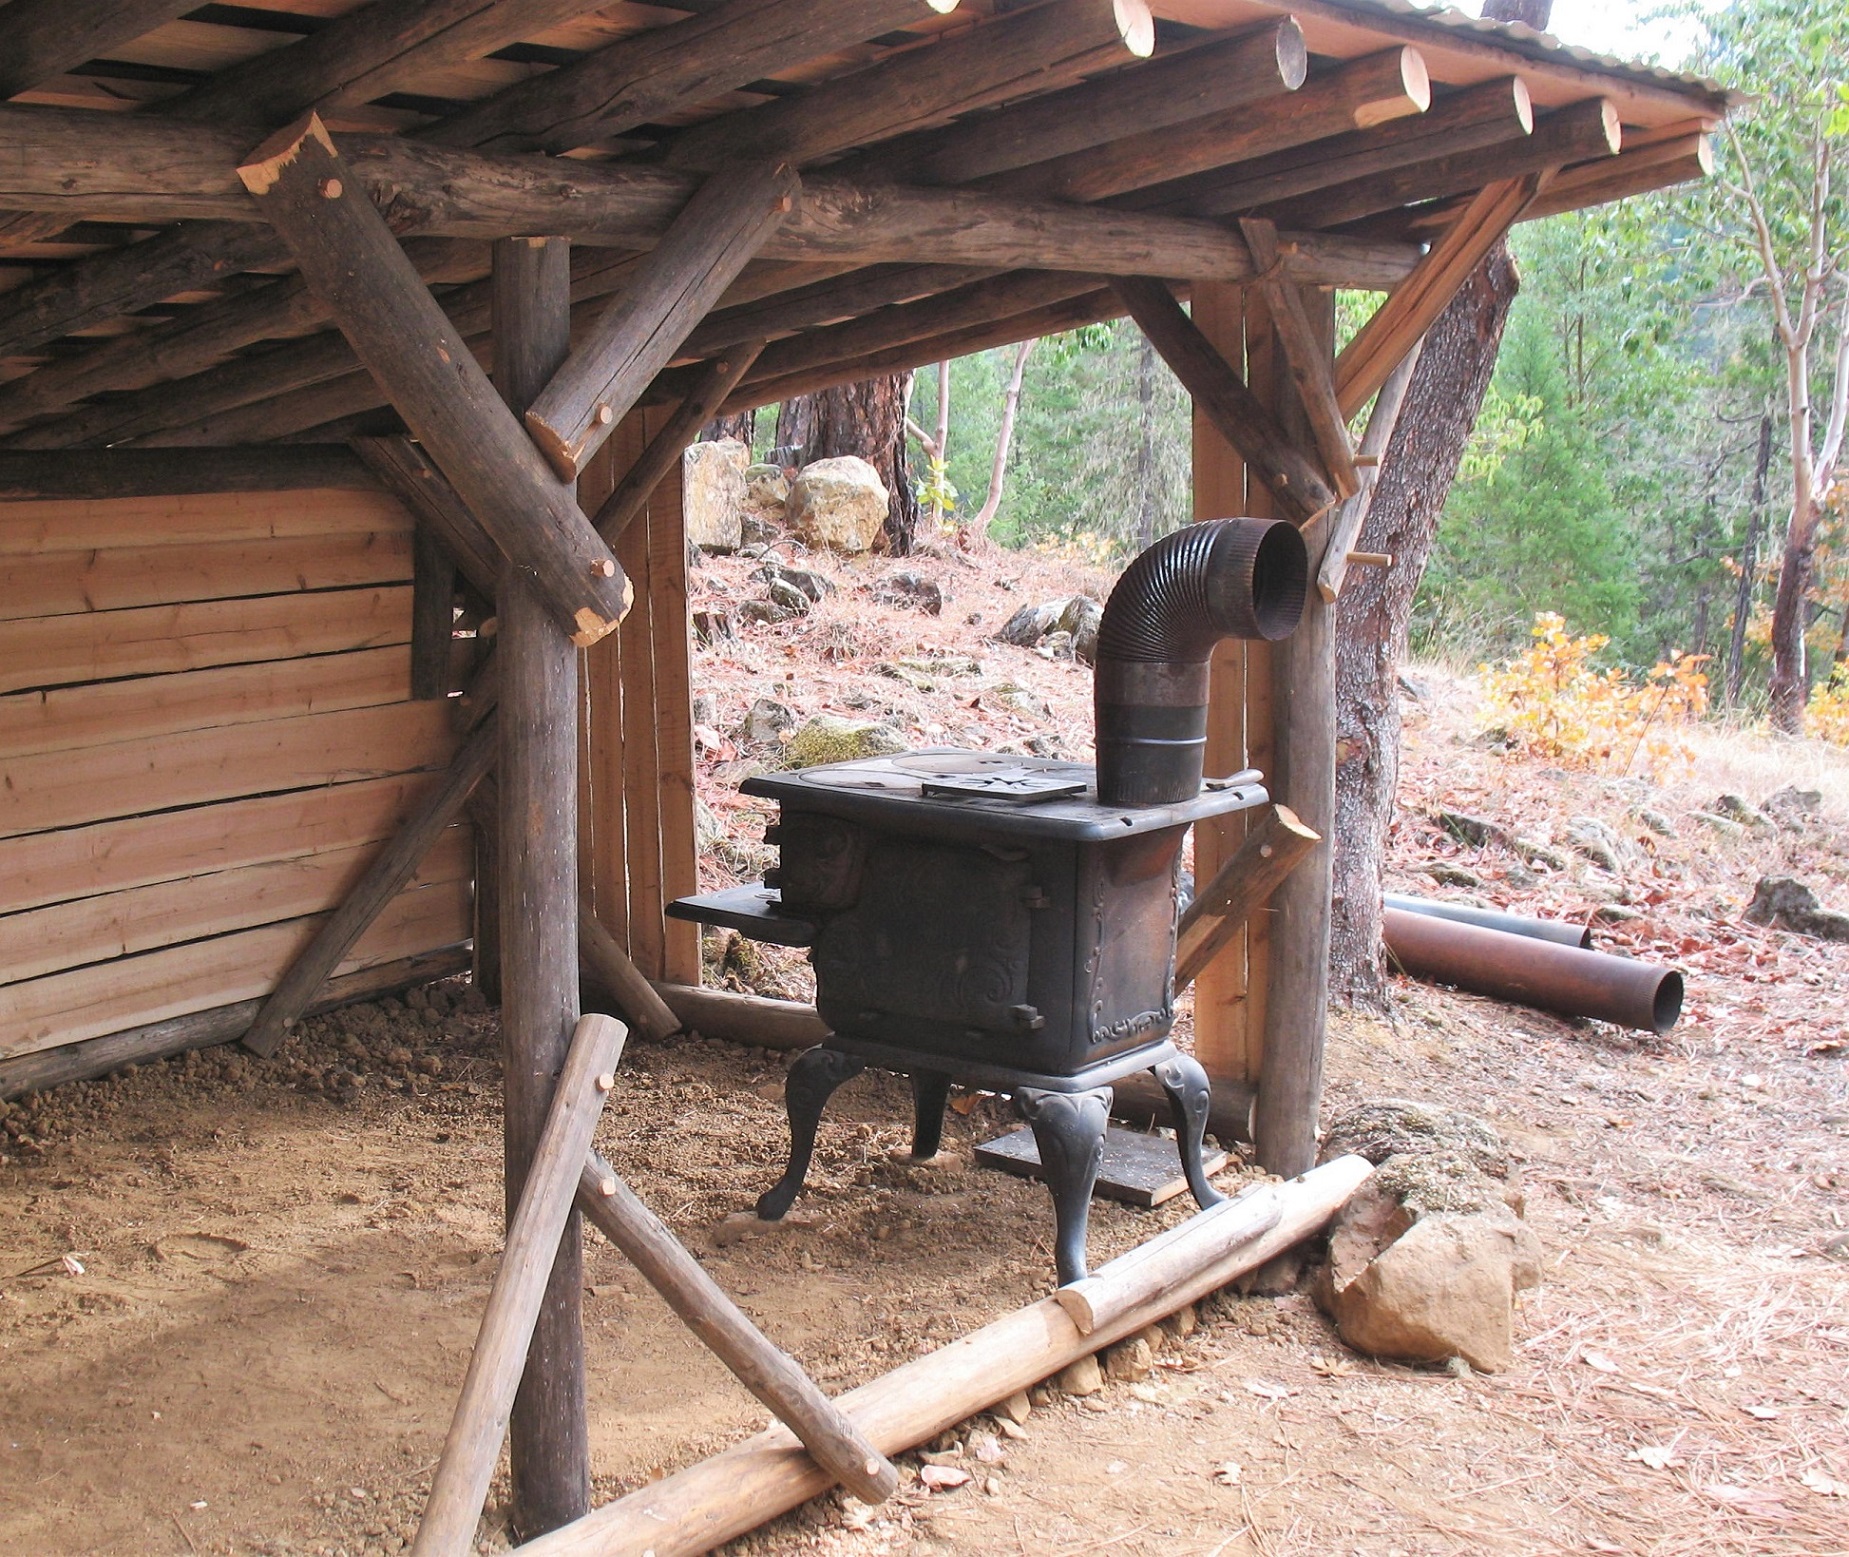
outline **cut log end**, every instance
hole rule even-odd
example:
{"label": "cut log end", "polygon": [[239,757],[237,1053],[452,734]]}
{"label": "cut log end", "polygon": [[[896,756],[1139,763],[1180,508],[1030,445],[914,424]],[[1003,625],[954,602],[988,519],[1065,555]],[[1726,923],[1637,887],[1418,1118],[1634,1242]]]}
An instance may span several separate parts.
{"label": "cut log end", "polygon": [[[337,155],[333,141],[318,114],[311,112],[293,124],[277,132],[260,144],[237,170],[239,178],[251,194],[260,196],[268,192],[299,154],[304,144],[311,139],[318,142],[329,157]],[[338,182],[334,182],[335,194],[339,192]]]}
{"label": "cut log end", "polygon": [[1278,26],[1276,36],[1276,55],[1280,83],[1286,91],[1297,91],[1307,78],[1308,56],[1307,45],[1300,25],[1294,17],[1286,17]]}
{"label": "cut log end", "polygon": [[1395,79],[1391,86],[1384,85],[1380,96],[1367,98],[1356,103],[1353,114],[1356,129],[1372,128],[1395,119],[1421,114],[1429,110],[1432,100],[1430,75],[1422,54],[1412,46],[1403,46],[1394,53]]}
{"label": "cut log end", "polygon": [[1156,38],[1155,19],[1146,0],[1113,0],[1113,8],[1119,32],[1128,50],[1137,58],[1148,58],[1153,54]]}
{"label": "cut log end", "polygon": [[1534,112],[1531,92],[1522,77],[1516,76],[1508,78],[1511,86],[1516,115],[1524,134],[1532,134],[1534,123]]}

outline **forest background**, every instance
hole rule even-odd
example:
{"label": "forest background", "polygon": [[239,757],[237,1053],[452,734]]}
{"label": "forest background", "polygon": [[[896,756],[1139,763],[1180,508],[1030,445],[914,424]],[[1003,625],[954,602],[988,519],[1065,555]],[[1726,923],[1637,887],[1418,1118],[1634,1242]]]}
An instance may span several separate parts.
{"label": "forest background", "polygon": [[[1668,45],[1658,62],[1715,77],[1748,95],[1732,130],[1717,139],[1717,175],[1708,182],[1517,227],[1511,242],[1522,278],[1495,374],[1445,509],[1413,615],[1413,651],[1462,663],[1505,658],[1524,647],[1541,612],[1564,616],[1568,633],[1608,636],[1610,660],[1642,669],[1680,653],[1705,655],[1717,699],[1756,713],[1767,705],[1773,601],[1793,510],[1793,417],[1809,411],[1811,448],[1824,446],[1849,385],[1849,0],[1737,0],[1646,9],[1630,32]],[[910,464],[921,507],[1006,546],[1072,545],[1103,561],[1121,560],[1190,518],[1189,406],[1185,393],[1129,319],[1039,341],[1026,355],[998,494],[995,459],[1022,351],[1011,346],[920,371],[910,386]],[[1849,661],[1849,484],[1822,469],[1816,527],[1802,583],[1813,725],[1849,735],[1830,703],[1831,669]],[[1792,394],[1778,302],[1790,327],[1805,325],[1805,279],[1813,292],[1806,356],[1807,408]],[[941,370],[950,377],[944,459],[933,459]],[[1346,329],[1358,327],[1377,299],[1343,294],[1337,312]],[[1756,197],[1780,281],[1772,280],[1750,198]],[[777,442],[769,415],[756,422],[761,456]]]}

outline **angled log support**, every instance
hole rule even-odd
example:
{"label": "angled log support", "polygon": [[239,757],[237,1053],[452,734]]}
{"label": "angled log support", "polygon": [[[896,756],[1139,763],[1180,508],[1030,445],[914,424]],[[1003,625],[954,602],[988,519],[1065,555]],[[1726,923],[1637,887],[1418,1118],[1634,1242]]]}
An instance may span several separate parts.
{"label": "angled log support", "polygon": [[421,525],[438,535],[468,582],[489,600],[493,598],[501,557],[493,541],[447,479],[417,444],[402,436],[351,439],[353,451],[387,490],[405,504]]}
{"label": "angled log support", "polygon": [[1239,451],[1272,492],[1282,515],[1302,524],[1334,503],[1338,495],[1312,463],[1289,439],[1278,422],[1195,325],[1164,283],[1146,277],[1113,281],[1114,292],[1196,402],[1230,444]]}
{"label": "angled log support", "polygon": [[750,341],[707,363],[684,399],[644,449],[632,467],[624,473],[593,519],[605,541],[614,547],[625,528],[642,509],[660,482],[674,469],[685,452],[751,368],[764,343]]}
{"label": "angled log support", "polygon": [[1380,390],[1397,365],[1424,336],[1477,264],[1500,241],[1547,181],[1542,174],[1489,184],[1469,203],[1401,285],[1381,305],[1338,357],[1334,368],[1337,393],[1343,416],[1351,419]]}
{"label": "angled log support", "polygon": [[486,721],[459,747],[439,783],[390,842],[386,844],[339,907],[324,922],[314,938],[279,981],[243,1039],[245,1047],[262,1056],[270,1056],[322,990],[330,975],[387,903],[404,889],[435,839],[457,818],[469,796],[495,761],[497,737],[494,721]]}
{"label": "angled log support", "polygon": [[1260,273],[1258,277],[1302,412],[1332,484],[1343,498],[1351,497],[1360,487],[1345,419],[1339,408],[1329,354],[1322,350],[1298,289],[1284,277],[1275,224],[1260,218],[1246,218],[1240,224]]}
{"label": "angled log support", "polygon": [[792,208],[801,185],[791,165],[754,164],[714,174],[693,196],[658,246],[644,258],[628,285],[525,412],[526,429],[563,479],[574,480],[698,324]]}
{"label": "angled log support", "polygon": [[612,1017],[591,1013],[578,1021],[507,1233],[503,1252],[412,1550],[413,1557],[461,1557],[472,1550],[475,1529],[494,1471],[546,1290],[550,1260],[569,1219],[592,1138],[614,1080],[628,1030]]}
{"label": "angled log support", "polygon": [[322,297],[342,332],[510,562],[539,592],[576,644],[592,644],[614,628],[628,608],[631,590],[615,560],[478,367],[314,115],[264,146],[238,170],[241,179],[292,250],[307,284]]}
{"label": "angled log support", "polygon": [[1177,992],[1189,986],[1306,855],[1321,841],[1321,836],[1303,823],[1286,805],[1274,804],[1247,834],[1243,843],[1192,901],[1178,923],[1174,987]]}
{"label": "angled log support", "polygon": [[[1377,396],[1359,450],[1360,490],[1333,512],[1317,575],[1317,588],[1324,601],[1332,604],[1338,599],[1348,566],[1359,565],[1366,554],[1351,552],[1367,519],[1378,477],[1380,461],[1390,443],[1423,344],[1416,344],[1398,363]],[[1319,541],[1308,536],[1313,558]]]}

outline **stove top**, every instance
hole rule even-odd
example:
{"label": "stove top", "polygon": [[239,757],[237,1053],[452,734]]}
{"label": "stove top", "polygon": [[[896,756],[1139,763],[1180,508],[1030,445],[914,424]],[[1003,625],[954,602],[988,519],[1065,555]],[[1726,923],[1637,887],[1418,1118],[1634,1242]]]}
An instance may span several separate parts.
{"label": "stove top", "polygon": [[742,792],[846,819],[900,825],[928,822],[934,833],[992,834],[1098,841],[1156,831],[1264,804],[1268,798],[1258,773],[1249,771],[1206,781],[1200,794],[1186,801],[1150,806],[1106,806],[1097,801],[1093,766],[1054,759],[942,748],[756,776],[743,782]]}

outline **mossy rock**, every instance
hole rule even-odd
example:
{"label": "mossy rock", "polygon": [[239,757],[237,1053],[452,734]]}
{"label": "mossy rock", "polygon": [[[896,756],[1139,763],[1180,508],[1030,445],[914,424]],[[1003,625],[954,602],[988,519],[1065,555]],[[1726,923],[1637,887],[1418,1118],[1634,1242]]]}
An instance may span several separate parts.
{"label": "mossy rock", "polygon": [[785,746],[784,758],[788,768],[797,769],[901,753],[909,749],[903,739],[889,727],[877,723],[852,721],[829,715],[814,717],[796,731]]}

